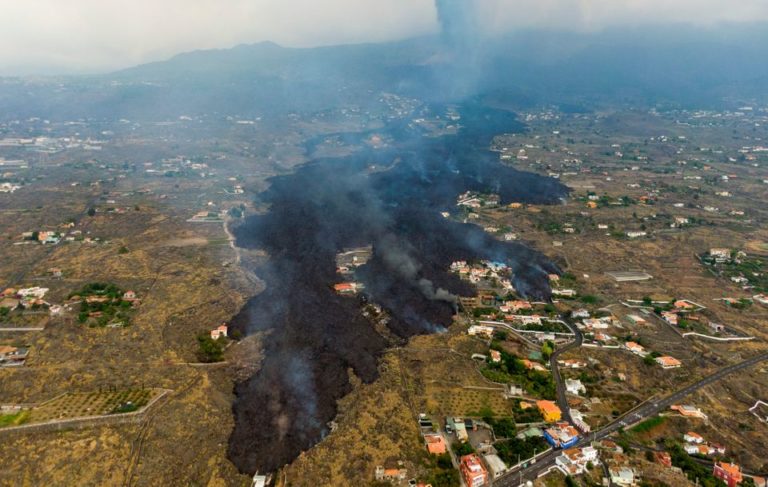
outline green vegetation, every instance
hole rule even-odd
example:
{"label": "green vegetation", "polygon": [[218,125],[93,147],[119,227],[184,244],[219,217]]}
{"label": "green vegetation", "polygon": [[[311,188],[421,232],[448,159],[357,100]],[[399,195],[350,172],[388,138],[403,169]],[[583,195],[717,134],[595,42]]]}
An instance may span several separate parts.
{"label": "green vegetation", "polygon": [[30,412],[25,410],[26,411],[19,411],[18,413],[10,414],[0,415],[0,428],[4,427],[13,426],[17,426],[25,423],[29,420]]}
{"label": "green vegetation", "polygon": [[462,443],[460,442],[456,442],[451,447],[452,451],[459,457],[470,454],[475,453],[475,450],[469,442]]}
{"label": "green vegetation", "polygon": [[139,406],[131,402],[127,402],[116,406],[112,413],[115,414],[130,413],[138,410]]}
{"label": "green vegetation", "polygon": [[205,333],[201,333],[197,338],[199,346],[198,353],[198,359],[202,362],[211,363],[223,361],[224,345],[224,339],[215,340],[211,338],[209,334]]}
{"label": "green vegetation", "polygon": [[646,433],[662,425],[666,422],[667,418],[663,416],[657,416],[647,419],[635,426],[629,431],[639,434]]}
{"label": "green vegetation", "polygon": [[497,419],[492,417],[484,418],[484,419],[493,429],[494,433],[497,438],[514,438],[517,432],[515,421],[511,418],[503,418]]}
{"label": "green vegetation", "polygon": [[742,277],[746,278],[751,286],[754,286],[754,291],[758,293],[763,293],[768,292],[768,267],[766,264],[766,259],[762,257],[748,257],[750,258],[735,259],[728,263],[723,264],[723,273],[727,278],[736,277]]}
{"label": "green vegetation", "polygon": [[737,309],[741,309],[741,310],[749,308],[753,303],[751,299],[743,298],[742,298],[737,301],[729,301],[730,306],[733,308]]}
{"label": "green vegetation", "polygon": [[476,318],[480,318],[484,316],[495,315],[497,312],[496,308],[490,307],[478,307],[473,309],[473,316]]}
{"label": "green vegetation", "polygon": [[538,331],[552,333],[566,333],[570,331],[562,324],[558,322],[550,321],[545,321],[539,324],[531,323],[525,325],[515,326],[522,330],[534,331]]}
{"label": "green vegetation", "polygon": [[747,256],[741,252],[733,251],[730,260],[723,263],[719,263],[707,253],[703,255],[701,259],[704,264],[713,268],[720,275],[727,278],[745,278],[749,285],[753,287],[753,291],[757,293],[764,293],[768,292],[768,258],[760,256]]}
{"label": "green vegetation", "polygon": [[711,468],[695,462],[693,458],[686,453],[679,445],[674,445],[669,451],[672,461],[673,466],[681,468],[691,482],[697,481],[700,486],[707,487],[724,487],[726,484],[713,476]]}
{"label": "green vegetation", "polygon": [[103,283],[90,283],[77,292],[70,294],[69,298],[80,298],[80,307],[78,317],[78,322],[92,326],[104,327],[108,325],[123,326],[129,326],[133,308],[133,302],[123,299],[124,294],[123,290],[113,284]]}
{"label": "green vegetation", "polygon": [[643,363],[648,366],[653,366],[656,364],[655,359],[650,353],[643,358]]}
{"label": "green vegetation", "polygon": [[535,407],[524,409],[520,408],[520,402],[516,401],[513,407],[514,418],[518,424],[534,423],[543,422],[543,417],[540,411]]}
{"label": "green vegetation", "polygon": [[549,360],[549,359],[553,352],[554,354],[555,346],[553,342],[548,340],[548,341],[543,344],[541,350],[542,356],[544,360]]}
{"label": "green vegetation", "polygon": [[[426,466],[429,471],[429,473],[419,478],[420,481],[425,483],[430,484],[434,487],[454,487],[460,485],[459,472],[453,467],[450,456],[447,452],[446,454],[436,456],[430,456]],[[388,481],[385,485],[391,485]]]}
{"label": "green vegetation", "polygon": [[556,387],[552,378],[549,373],[532,370],[527,369],[521,359],[495,346],[494,348],[500,352],[502,360],[498,363],[488,363],[482,371],[483,375],[490,380],[501,383],[515,382],[532,395],[546,399],[555,399],[556,395]]}
{"label": "green vegetation", "polygon": [[518,460],[523,461],[530,459],[536,454],[541,453],[550,447],[543,438],[537,437],[523,439],[513,438],[495,443],[494,446],[497,449],[499,457],[508,465],[513,465],[517,464]]}

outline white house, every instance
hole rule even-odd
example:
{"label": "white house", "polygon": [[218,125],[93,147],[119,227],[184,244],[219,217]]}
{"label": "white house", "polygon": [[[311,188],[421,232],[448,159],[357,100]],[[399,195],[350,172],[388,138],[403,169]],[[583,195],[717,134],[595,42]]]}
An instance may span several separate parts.
{"label": "white house", "polygon": [[576,395],[580,395],[582,393],[586,393],[586,389],[582,382],[578,379],[566,379],[565,383],[566,387],[568,393]]}
{"label": "white house", "polygon": [[610,469],[611,482],[617,485],[624,486],[632,486],[635,481],[635,476],[634,472],[631,468],[627,467],[622,467],[617,469]]}
{"label": "white house", "polygon": [[503,475],[507,471],[507,467],[505,463],[501,460],[499,456],[494,454],[490,454],[488,455],[484,455],[483,458],[488,468],[491,478],[495,479]]}
{"label": "white house", "polygon": [[687,433],[683,435],[683,438],[686,443],[690,443],[701,444],[704,442],[704,438],[700,435],[694,432],[687,432]]}

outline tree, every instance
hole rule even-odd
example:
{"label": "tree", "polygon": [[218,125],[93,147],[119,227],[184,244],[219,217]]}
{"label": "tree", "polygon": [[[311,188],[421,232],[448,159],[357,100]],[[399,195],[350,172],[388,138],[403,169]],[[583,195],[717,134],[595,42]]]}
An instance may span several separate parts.
{"label": "tree", "polygon": [[87,209],[87,215],[91,217],[95,216],[96,212],[95,208],[91,207]]}
{"label": "tree", "polygon": [[647,365],[649,366],[653,366],[655,364],[655,360],[653,356],[650,353],[643,358],[643,362]]}
{"label": "tree", "polygon": [[221,340],[215,340],[211,338],[209,334],[203,333],[198,335],[197,339],[199,346],[198,354],[200,361],[208,363],[219,362],[223,360],[224,345]]}
{"label": "tree", "polygon": [[469,442],[465,443],[454,443],[453,448],[452,448],[455,454],[460,457],[466,455],[472,454],[476,452]]}

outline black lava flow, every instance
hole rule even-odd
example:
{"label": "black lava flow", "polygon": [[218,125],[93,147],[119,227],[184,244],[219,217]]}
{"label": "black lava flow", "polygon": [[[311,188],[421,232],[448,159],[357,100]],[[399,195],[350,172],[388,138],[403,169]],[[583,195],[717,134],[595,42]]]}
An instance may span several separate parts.
{"label": "black lava flow", "polygon": [[[392,333],[403,340],[418,334],[430,333],[450,325],[456,304],[449,296],[474,296],[473,288],[447,271],[454,260],[490,259],[509,263],[515,271],[515,287],[526,296],[549,298],[548,273],[559,272],[555,265],[522,244],[497,241],[477,226],[443,218],[441,211],[455,211],[456,197],[467,190],[498,193],[503,202],[557,203],[568,191],[555,180],[505,167],[488,148],[493,135],[521,130],[511,113],[482,108],[463,107],[460,135],[435,138],[419,136],[406,126],[393,126],[388,133],[395,141],[388,149],[367,149],[348,157],[313,160],[290,175],[274,177],[268,190],[259,197],[271,207],[267,214],[249,217],[235,232],[240,247],[264,249],[270,257],[254,271],[266,282],[266,290],[250,300],[232,324],[245,335],[267,330],[264,359],[256,375],[235,385],[234,428],[229,441],[229,457],[243,473],[274,472],[320,441],[328,432],[328,423],[335,417],[338,400],[350,392],[349,369],[366,383],[377,379],[377,363],[383,350],[390,345],[361,314],[360,299],[337,296],[331,286],[339,281],[335,267],[335,255],[344,249],[373,244],[373,257],[356,275],[366,284],[366,298],[382,306],[392,316],[388,326]],[[345,134],[350,138],[363,138],[371,134]]]}

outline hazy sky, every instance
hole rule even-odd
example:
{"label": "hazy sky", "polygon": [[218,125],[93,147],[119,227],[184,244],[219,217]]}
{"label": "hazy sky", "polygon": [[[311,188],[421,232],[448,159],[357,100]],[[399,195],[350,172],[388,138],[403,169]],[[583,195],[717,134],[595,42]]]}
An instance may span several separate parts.
{"label": "hazy sky", "polygon": [[[202,48],[229,47],[237,44],[270,40],[288,46],[307,46],[397,39],[436,32],[438,28],[433,0],[0,0],[0,75],[40,70],[54,72],[105,71],[169,57],[175,53]],[[594,30],[626,24],[671,22],[712,23],[768,20],[768,0],[465,0],[477,6],[484,30],[495,31],[525,27],[546,27]]]}

